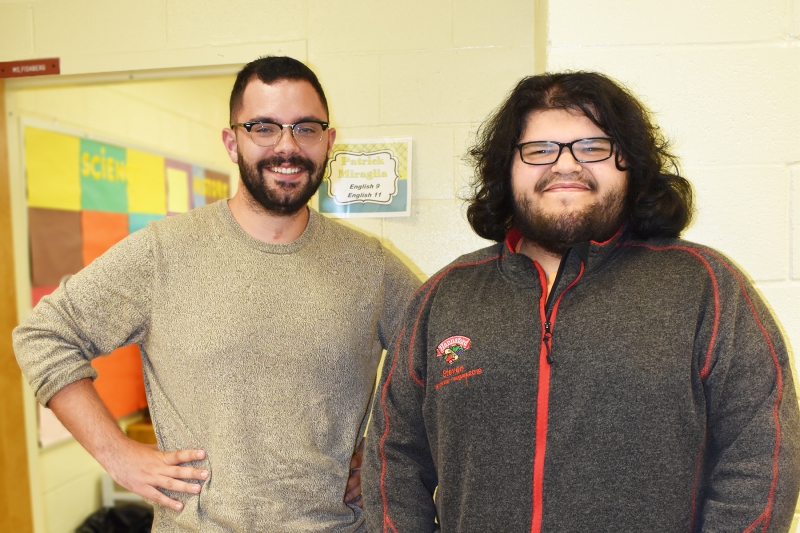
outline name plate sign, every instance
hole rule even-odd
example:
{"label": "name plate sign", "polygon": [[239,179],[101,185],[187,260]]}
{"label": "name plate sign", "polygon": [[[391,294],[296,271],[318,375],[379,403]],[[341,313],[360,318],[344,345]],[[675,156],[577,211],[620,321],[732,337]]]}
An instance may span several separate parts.
{"label": "name plate sign", "polygon": [[410,216],[411,180],[411,171],[412,167],[410,138],[394,138],[373,140],[348,140],[334,144],[329,159],[323,181],[319,190],[319,211],[330,216],[342,218],[391,217]]}
{"label": "name plate sign", "polygon": [[10,78],[49,75],[60,74],[60,58],[46,58],[40,59],[22,60],[6,62],[0,62],[0,78]]}

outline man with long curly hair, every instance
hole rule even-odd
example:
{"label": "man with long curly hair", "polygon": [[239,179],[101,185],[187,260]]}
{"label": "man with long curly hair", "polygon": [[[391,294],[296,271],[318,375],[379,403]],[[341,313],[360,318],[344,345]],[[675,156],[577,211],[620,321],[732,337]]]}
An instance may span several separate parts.
{"label": "man with long curly hair", "polygon": [[523,79],[479,131],[478,142],[470,152],[477,175],[467,217],[477,234],[498,243],[460,258],[432,277],[412,298],[383,370],[367,451],[364,484],[368,522],[375,531],[416,532],[589,532],[788,531],[800,485],[800,420],[786,345],[774,318],[743,272],[720,252],[678,238],[693,217],[692,189],[646,108],[622,85],[596,72],[541,74]]}

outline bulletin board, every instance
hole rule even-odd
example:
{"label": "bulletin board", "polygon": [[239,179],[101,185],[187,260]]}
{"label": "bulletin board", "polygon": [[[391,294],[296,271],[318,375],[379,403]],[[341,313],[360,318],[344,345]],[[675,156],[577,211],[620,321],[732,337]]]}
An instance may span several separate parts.
{"label": "bulletin board", "polygon": [[[129,234],[146,226],[148,222],[179,213],[229,197],[230,174],[207,166],[110,141],[102,140],[83,134],[22,122],[30,253],[31,303],[34,307],[41,298],[55,290],[61,279],[75,273]],[[147,407],[139,349],[136,345],[118,349],[108,356],[94,359],[92,365],[99,372],[94,386],[112,414],[118,418]],[[40,420],[40,442],[46,445],[64,436],[54,417],[42,416]]]}

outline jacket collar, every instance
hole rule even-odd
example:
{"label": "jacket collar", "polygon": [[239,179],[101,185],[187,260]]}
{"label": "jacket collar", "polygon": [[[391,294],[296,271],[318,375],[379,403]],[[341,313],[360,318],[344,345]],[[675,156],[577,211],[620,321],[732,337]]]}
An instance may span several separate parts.
{"label": "jacket collar", "polygon": [[[617,249],[620,242],[626,240],[627,225],[622,225],[613,236],[604,242],[592,241],[578,243],[568,250],[562,260],[563,264],[563,277],[571,281],[579,274],[582,265],[585,276],[596,270],[606,263]],[[531,284],[538,285],[539,281],[538,272],[533,262],[526,255],[515,252],[523,235],[515,228],[512,228],[507,235],[501,251],[501,270],[513,280],[526,286]]]}

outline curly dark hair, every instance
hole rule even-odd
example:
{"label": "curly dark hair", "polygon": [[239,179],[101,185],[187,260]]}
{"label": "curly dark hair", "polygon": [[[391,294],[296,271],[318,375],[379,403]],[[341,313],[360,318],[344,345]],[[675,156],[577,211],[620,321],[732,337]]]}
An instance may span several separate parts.
{"label": "curly dark hair", "polygon": [[327,113],[328,113],[328,103],[321,85],[313,71],[301,62],[290,57],[282,56],[263,56],[249,63],[238,73],[230,97],[229,106],[231,122],[235,122],[234,117],[241,107],[244,90],[250,81],[256,77],[266,84],[271,84],[281,80],[306,81],[310,83],[317,93]]}
{"label": "curly dark hair", "polygon": [[520,81],[503,104],[478,129],[477,142],[469,151],[467,156],[476,171],[466,216],[475,232],[482,237],[501,242],[513,225],[513,196],[511,188],[511,169],[514,158],[519,156],[516,147],[523,133],[529,114],[534,111],[552,109],[580,111],[615,141],[616,151],[615,162],[618,170],[628,170],[628,184],[625,205],[628,226],[638,238],[665,237],[678,237],[691,221],[693,214],[693,191],[690,182],[681,176],[678,160],[669,150],[669,142],[652,121],[650,112],[625,87],[606,76],[595,72],[562,72],[526,77]]}

